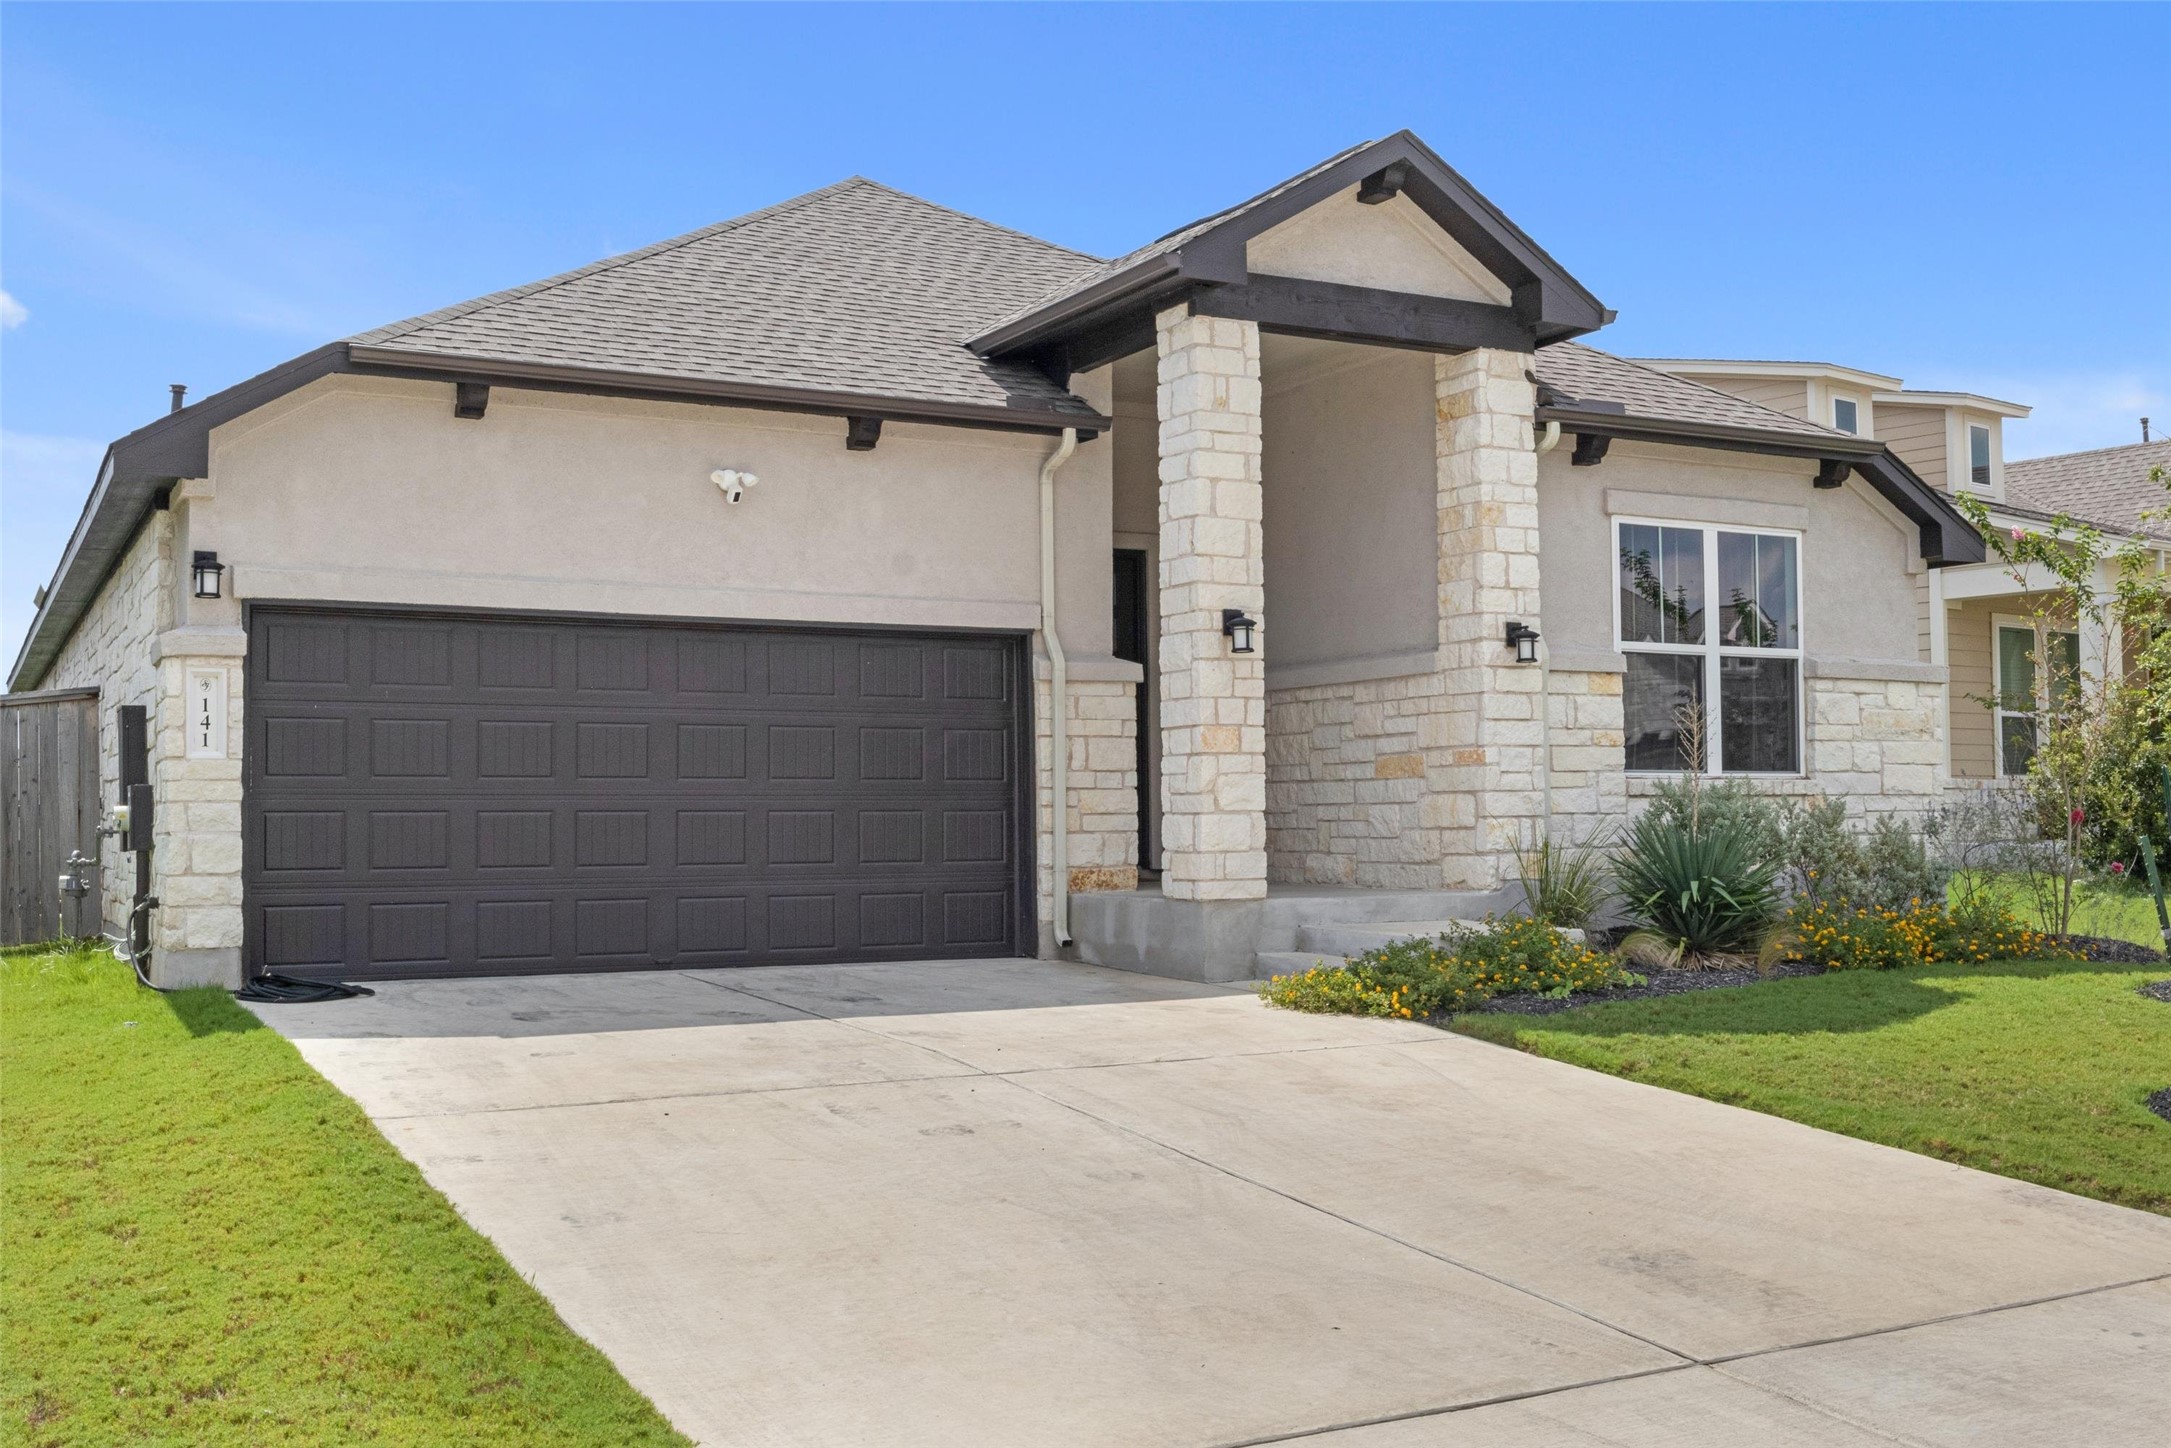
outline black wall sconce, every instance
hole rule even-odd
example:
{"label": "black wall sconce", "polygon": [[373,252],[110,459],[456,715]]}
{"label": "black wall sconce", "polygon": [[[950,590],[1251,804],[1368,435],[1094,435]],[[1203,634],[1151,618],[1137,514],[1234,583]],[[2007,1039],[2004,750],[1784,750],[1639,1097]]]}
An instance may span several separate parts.
{"label": "black wall sconce", "polygon": [[193,590],[195,598],[214,599],[221,597],[222,587],[221,577],[224,569],[215,552],[198,550],[193,553]]}
{"label": "black wall sconce", "polygon": [[1538,631],[1519,621],[1510,621],[1505,626],[1505,642],[1514,653],[1517,664],[1531,664],[1537,662],[1537,644],[1540,636]]}
{"label": "black wall sconce", "polygon": [[1223,633],[1231,639],[1231,652],[1240,655],[1256,652],[1255,633],[1258,622],[1244,613],[1241,609],[1225,608],[1222,613]]}

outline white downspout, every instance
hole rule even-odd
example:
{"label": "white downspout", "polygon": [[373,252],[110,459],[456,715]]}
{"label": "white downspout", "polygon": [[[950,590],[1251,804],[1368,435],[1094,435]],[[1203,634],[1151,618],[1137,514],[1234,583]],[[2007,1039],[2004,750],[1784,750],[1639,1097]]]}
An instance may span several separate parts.
{"label": "white downspout", "polygon": [[1044,461],[1040,473],[1041,627],[1050,662],[1051,798],[1052,929],[1057,946],[1072,944],[1069,922],[1067,795],[1067,661],[1059,636],[1057,615],[1055,473],[1077,448],[1077,429],[1065,428],[1057,449]]}

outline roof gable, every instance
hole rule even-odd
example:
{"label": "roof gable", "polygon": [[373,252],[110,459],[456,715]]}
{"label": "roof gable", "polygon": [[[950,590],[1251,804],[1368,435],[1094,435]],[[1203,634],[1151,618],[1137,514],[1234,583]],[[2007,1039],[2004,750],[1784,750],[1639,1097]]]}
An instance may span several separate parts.
{"label": "roof gable", "polygon": [[1249,272],[1501,305],[1512,303],[1512,290],[1401,193],[1370,204],[1359,200],[1361,185],[1354,184],[1249,240],[1244,248]]}
{"label": "roof gable", "polygon": [[1179,229],[1136,252],[1075,276],[971,338],[972,349],[990,357],[1030,352],[1159,297],[1199,286],[1243,284],[1252,278],[1246,250],[1254,239],[1354,187],[1360,201],[1408,200],[1509,293],[1516,314],[1541,343],[1581,335],[1610,322],[1613,314],[1514,223],[1408,130],[1343,152],[1249,200]]}

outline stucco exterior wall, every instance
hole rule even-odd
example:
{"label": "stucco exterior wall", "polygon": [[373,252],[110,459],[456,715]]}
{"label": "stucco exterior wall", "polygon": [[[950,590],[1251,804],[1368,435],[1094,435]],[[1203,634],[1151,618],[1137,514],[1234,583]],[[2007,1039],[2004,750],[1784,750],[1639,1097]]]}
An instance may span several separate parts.
{"label": "stucco exterior wall", "polygon": [[[191,544],[218,550],[241,597],[1032,631],[1039,619],[1038,468],[1054,443],[1044,436],[889,423],[874,452],[847,452],[841,419],[494,388],[484,419],[455,419],[449,384],[335,376],[217,430],[213,438],[213,499],[198,505]],[[1058,589],[1066,650],[1085,667],[1109,655],[1110,448],[1105,439],[1083,445],[1058,477]],[[722,467],[753,471],[761,480],[738,506],[727,505],[708,475]]]}
{"label": "stucco exterior wall", "polygon": [[[174,534],[173,515],[163,510],[151,514],[39,685],[42,689],[97,687],[101,799],[109,805],[119,799],[119,733],[115,712],[123,705],[143,706],[156,716],[159,699],[158,635],[173,626],[171,586]],[[110,835],[100,840],[101,920],[106,931],[117,936],[124,928],[136,882],[134,861]]]}
{"label": "stucco exterior wall", "polygon": [[1565,444],[1539,460],[1540,562],[1547,580],[1543,630],[1555,655],[1613,652],[1615,569],[1611,525],[1614,515],[1629,515],[1689,523],[1797,528],[1802,532],[1801,560],[1804,646],[1811,659],[1920,663],[1921,647],[1914,574],[1920,570],[1910,532],[1900,517],[1856,479],[1833,491],[1813,488],[1813,462],[1617,441],[1600,466],[1574,468]]}
{"label": "stucco exterior wall", "polygon": [[1278,368],[1284,354],[1267,349],[1263,411],[1267,631],[1265,652],[1271,689],[1290,668],[1432,651],[1438,642],[1432,362],[1426,354],[1317,343]]}
{"label": "stucco exterior wall", "polygon": [[1354,185],[1269,229],[1246,244],[1246,261],[1250,272],[1504,305],[1511,301],[1511,291],[1404,194],[1369,206],[1356,200],[1358,187]]}

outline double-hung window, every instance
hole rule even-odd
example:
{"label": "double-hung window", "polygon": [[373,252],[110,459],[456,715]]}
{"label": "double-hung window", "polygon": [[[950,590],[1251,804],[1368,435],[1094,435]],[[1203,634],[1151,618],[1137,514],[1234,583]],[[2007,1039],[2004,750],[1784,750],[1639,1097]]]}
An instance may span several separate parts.
{"label": "double-hung window", "polygon": [[[1801,770],[1802,732],[1800,538],[1792,533],[1616,519],[1616,638],[1624,657],[1625,766],[1632,771],[1676,772],[1700,763],[1709,773],[1795,774]],[[1682,726],[1692,720],[1701,723],[1702,760],[1692,760]]]}
{"label": "double-hung window", "polygon": [[2063,697],[2078,687],[2081,660],[2078,632],[2053,628],[2038,630],[2034,622],[2001,616],[1994,619],[1995,720],[1998,773],[2007,777],[2027,774],[2039,743],[2039,713],[2050,701],[2053,688]]}

